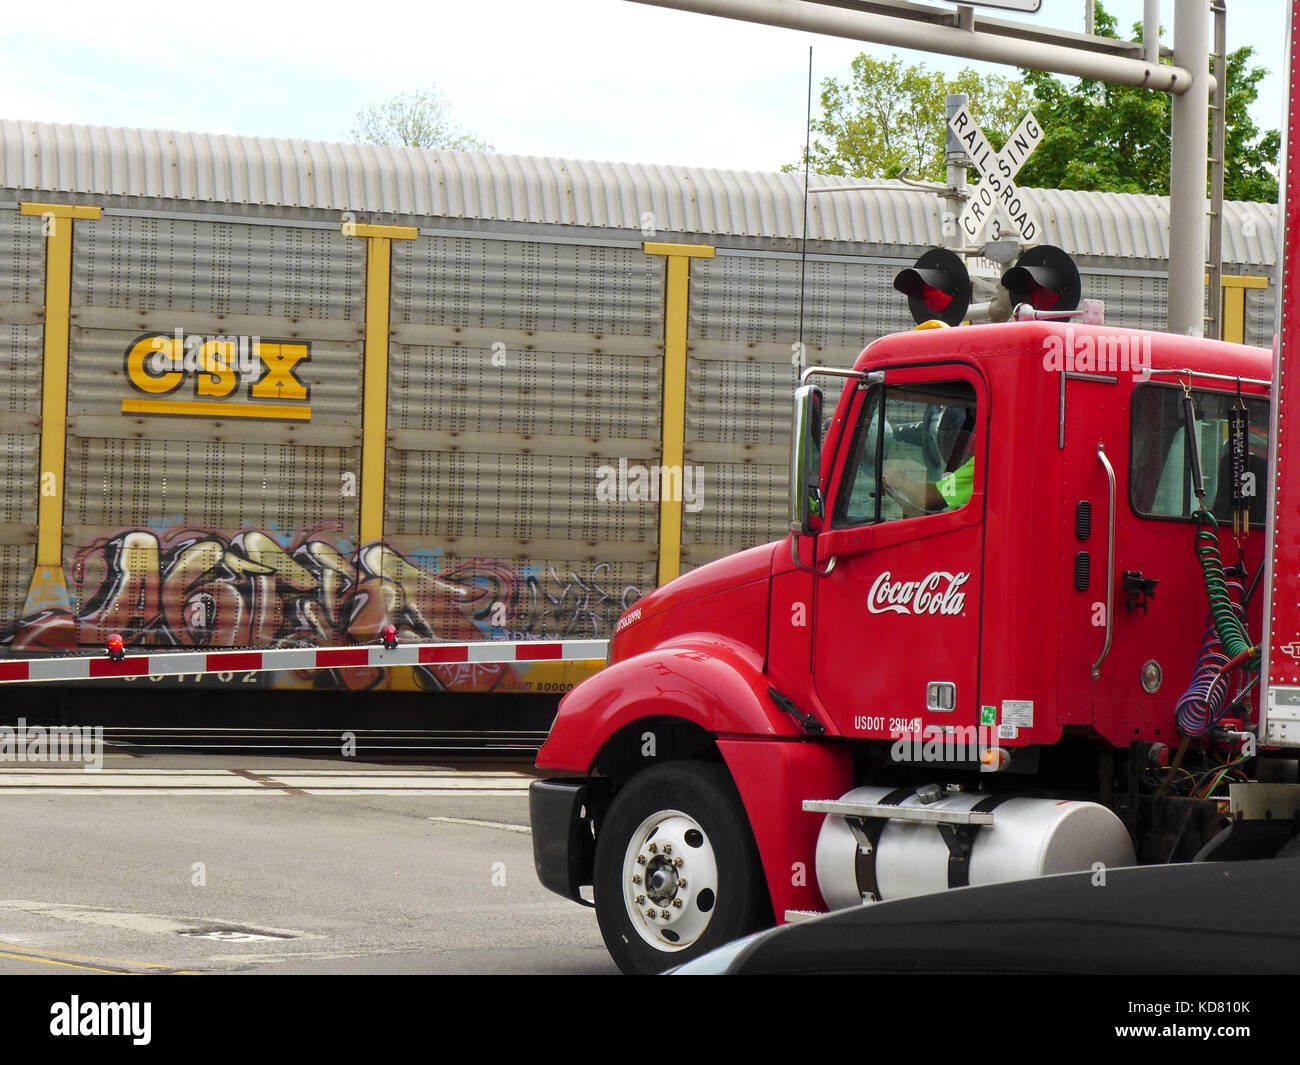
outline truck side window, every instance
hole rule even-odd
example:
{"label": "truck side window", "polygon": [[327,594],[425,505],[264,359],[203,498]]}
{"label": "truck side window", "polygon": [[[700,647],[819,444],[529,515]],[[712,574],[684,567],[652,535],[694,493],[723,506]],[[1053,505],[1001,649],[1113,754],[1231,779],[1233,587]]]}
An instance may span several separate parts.
{"label": "truck side window", "polygon": [[959,509],[969,501],[973,490],[976,417],[976,401],[973,387],[963,381],[876,388],[868,395],[852,442],[833,517],[833,526],[840,527],[889,521]]}
{"label": "truck side window", "polygon": [[[1132,401],[1130,465],[1130,503],[1135,513],[1143,517],[1188,518],[1198,508],[1192,485],[1190,450],[1187,445],[1182,386],[1145,383],[1134,390]],[[1232,519],[1232,462],[1228,439],[1228,412],[1237,402],[1237,394],[1193,389],[1207,506],[1221,523]],[[1246,472],[1253,475],[1255,495],[1250,504],[1251,524],[1262,529],[1266,511],[1269,406],[1265,398],[1244,395],[1250,427]]]}

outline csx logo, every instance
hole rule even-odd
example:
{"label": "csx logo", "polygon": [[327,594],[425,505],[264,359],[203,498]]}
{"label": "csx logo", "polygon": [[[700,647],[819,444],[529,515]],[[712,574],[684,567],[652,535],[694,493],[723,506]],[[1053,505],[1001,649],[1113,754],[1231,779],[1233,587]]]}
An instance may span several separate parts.
{"label": "csx logo", "polygon": [[127,380],[135,391],[156,399],[124,399],[122,412],[183,415],[310,419],[310,389],[298,376],[298,367],[310,358],[310,345],[304,342],[265,342],[259,337],[185,335],[179,328],[174,334],[152,333],[137,338],[127,350],[125,364]]}

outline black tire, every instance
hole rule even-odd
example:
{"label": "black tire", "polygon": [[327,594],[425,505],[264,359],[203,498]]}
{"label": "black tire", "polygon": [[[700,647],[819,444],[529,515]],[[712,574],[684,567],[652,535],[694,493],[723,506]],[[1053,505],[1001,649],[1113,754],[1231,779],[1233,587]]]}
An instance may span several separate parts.
{"label": "black tire", "polygon": [[[618,792],[598,831],[593,874],[596,912],[602,935],[611,955],[625,974],[654,974],[687,961],[763,926],[768,920],[770,908],[762,868],[744,808],[728,773],[716,764],[689,761],[662,764],[638,773]],[[676,850],[665,854],[665,841],[675,841]],[[656,917],[646,917],[645,909],[655,909]],[[635,862],[638,855],[647,861],[641,866]]]}

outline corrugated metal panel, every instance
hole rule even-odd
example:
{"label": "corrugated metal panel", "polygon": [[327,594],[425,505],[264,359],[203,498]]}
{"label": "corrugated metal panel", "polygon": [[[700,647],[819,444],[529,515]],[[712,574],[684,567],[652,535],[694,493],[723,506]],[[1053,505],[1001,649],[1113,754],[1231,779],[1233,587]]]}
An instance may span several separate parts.
{"label": "corrugated metal panel", "polygon": [[[402,519],[390,530],[396,535],[425,535],[441,543],[466,546],[448,548],[460,556],[485,554],[483,546],[505,547],[504,558],[555,540],[590,546],[592,557],[603,560],[619,553],[650,560],[658,518],[658,505],[599,501],[600,467],[608,464],[600,458],[522,454],[483,454],[403,450],[396,452],[390,464],[394,501],[401,499]],[[629,459],[643,462],[648,456],[640,455]]]}
{"label": "corrugated metal panel", "polygon": [[[731,342],[736,345],[782,344],[788,355],[797,336],[800,313],[800,262],[796,257],[772,258],[749,255],[730,255],[696,262],[691,271],[691,339]],[[803,312],[805,344],[825,352],[840,365],[848,365],[871,339],[912,326],[905,302],[892,287],[893,276],[908,259],[899,259],[897,265],[813,259],[807,263]]]}
{"label": "corrugated metal panel", "polygon": [[1105,303],[1106,322],[1126,327],[1163,330],[1167,324],[1168,304],[1168,278],[1157,274],[1141,275],[1116,274],[1100,271],[1080,270],[1084,298],[1102,299]]}
{"label": "corrugated metal panel", "polygon": [[163,528],[180,525],[208,528],[232,535],[248,527],[286,536],[332,523],[344,529],[356,528],[356,498],[344,492],[342,473],[358,470],[356,449],[263,445],[232,440],[117,439],[69,437],[65,536],[71,553],[98,537],[136,526]]}
{"label": "corrugated metal panel", "polygon": [[[326,619],[322,602],[331,601],[326,567],[289,558],[311,536],[324,536],[345,556],[340,564],[353,575],[358,521],[365,242],[327,231],[162,217],[110,217],[78,224],[73,265],[64,554],[81,641],[99,642],[107,626],[155,642],[265,642],[292,637],[327,642],[339,627],[338,618]],[[293,377],[308,389],[308,399],[284,398],[310,409],[310,420],[125,413],[123,400],[207,400],[196,391],[199,374],[190,369],[176,391],[153,397],[131,386],[126,373],[126,354],[144,333],[173,337],[178,328],[187,336],[243,336],[309,345],[309,357],[294,364]],[[248,411],[252,385],[267,371],[255,356],[253,372],[241,378],[226,401]],[[310,591],[323,598],[297,610],[297,597]],[[142,595],[158,605],[153,614],[132,605]]]}
{"label": "corrugated metal panel", "polygon": [[[395,244],[385,542],[435,571],[499,589],[500,607],[474,619],[488,636],[609,636],[624,603],[654,586],[658,504],[600,499],[600,477],[624,463],[652,466],[660,450],[664,262],[636,250],[464,237]],[[454,631],[465,611],[447,598],[431,627],[437,632]]]}
{"label": "corrugated metal panel", "polygon": [[35,545],[31,544],[0,544],[0,623],[7,632],[18,621],[35,572]]}
{"label": "corrugated metal panel", "polygon": [[[44,189],[83,194],[278,205],[318,209],[613,228],[640,234],[648,217],[656,232],[790,239],[802,234],[802,177],[797,175],[397,148],[161,131],[4,121],[0,122],[0,185],[14,189]],[[1167,255],[1167,198],[1045,190],[1026,190],[1026,198],[1044,224],[1044,237],[1076,255],[1163,258]],[[812,239],[911,245],[939,244],[941,200],[899,184],[890,190],[813,196],[810,204],[809,235]],[[1274,206],[1229,204],[1225,210],[1225,256],[1268,266],[1276,261]],[[814,186],[849,185],[850,179],[816,176]]]}
{"label": "corrugated metal panel", "polygon": [[0,475],[6,488],[0,503],[0,630],[6,630],[19,619],[34,572],[39,470],[39,459],[43,332],[44,239],[39,218],[23,217],[14,209],[0,209]]}
{"label": "corrugated metal panel", "polygon": [[485,343],[455,347],[448,345],[414,346],[394,345],[390,361],[389,433],[412,431],[402,439],[418,443],[421,433],[471,437],[499,436],[501,450],[518,451],[535,447],[528,440],[535,437],[567,438],[568,451],[575,455],[587,453],[597,442],[625,440],[658,441],[660,434],[662,360],[640,353],[603,352],[599,354],[504,347],[497,352]]}
{"label": "corrugated metal panel", "polygon": [[1272,285],[1267,289],[1262,290],[1248,289],[1245,293],[1245,343],[1269,348],[1273,346],[1277,326],[1276,317],[1276,288]]}
{"label": "corrugated metal panel", "polygon": [[414,242],[395,242],[393,252],[392,322],[467,328],[488,328],[595,336],[661,336],[663,325],[663,260],[633,249],[534,241],[519,242],[484,239],[468,234],[463,238],[423,237]]}
{"label": "corrugated metal panel", "polygon": [[715,463],[703,467],[703,489],[704,509],[697,514],[684,513],[683,550],[683,570],[689,569],[730,554],[738,549],[779,539],[786,532],[783,505],[788,495],[788,469],[783,465],[728,463]]}
{"label": "corrugated metal panel", "polygon": [[[684,562],[691,567],[733,550],[779,538],[784,528],[791,395],[798,373],[795,346],[800,315],[800,263],[797,259],[733,255],[695,262],[692,273],[686,440],[686,461],[703,481],[702,509],[683,511]],[[805,365],[850,366],[867,343],[881,335],[910,327],[911,319],[891,283],[897,267],[878,263],[814,261],[807,262],[804,307]]]}
{"label": "corrugated metal panel", "polygon": [[73,306],[212,316],[223,315],[314,321],[324,320],[358,322],[364,318],[364,242],[335,231],[170,218],[111,215],[77,225],[73,281]]}
{"label": "corrugated metal panel", "polygon": [[[389,451],[385,540],[395,550],[439,572],[454,572],[458,580],[484,584],[490,573],[502,589],[499,608],[486,601],[477,620],[481,635],[495,637],[589,636],[607,638],[624,607],[654,586],[658,504],[596,500],[603,459],[557,455],[394,450]],[[457,620],[457,606],[449,601],[433,631],[451,632]],[[633,456],[633,461],[650,462],[648,456]]]}
{"label": "corrugated metal panel", "polygon": [[[15,307],[39,307],[43,304],[44,251],[41,218],[23,215],[13,208],[0,208],[0,315],[11,314]],[[0,321],[11,320],[3,316]]]}

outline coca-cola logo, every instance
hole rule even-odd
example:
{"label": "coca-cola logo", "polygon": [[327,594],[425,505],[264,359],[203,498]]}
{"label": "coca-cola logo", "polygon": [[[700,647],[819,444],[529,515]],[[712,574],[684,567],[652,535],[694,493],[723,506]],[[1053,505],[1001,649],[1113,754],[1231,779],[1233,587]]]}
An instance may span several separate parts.
{"label": "coca-cola logo", "polygon": [[917,581],[893,581],[890,571],[884,571],[875,580],[870,590],[867,609],[874,614],[889,613],[923,615],[959,615],[963,612],[965,595],[960,589],[970,579],[970,574],[965,572],[955,574],[944,571],[936,571]]}

